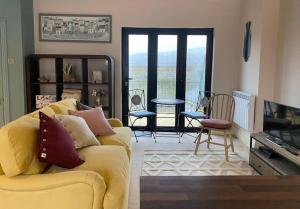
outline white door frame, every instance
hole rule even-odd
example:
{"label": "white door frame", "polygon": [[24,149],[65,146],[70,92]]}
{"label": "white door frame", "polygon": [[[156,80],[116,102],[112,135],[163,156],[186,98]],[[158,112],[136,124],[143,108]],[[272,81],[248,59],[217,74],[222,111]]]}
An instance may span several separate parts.
{"label": "white door frame", "polygon": [[6,24],[6,20],[2,18],[0,18],[0,61],[1,67],[0,65],[0,70],[2,74],[2,82],[1,80],[3,92],[3,98],[0,102],[3,103],[3,106],[4,122],[5,124],[9,122],[10,121],[10,117],[9,98],[9,90],[8,69],[8,65],[7,60],[8,62],[7,51],[7,42],[6,35],[7,37]]}

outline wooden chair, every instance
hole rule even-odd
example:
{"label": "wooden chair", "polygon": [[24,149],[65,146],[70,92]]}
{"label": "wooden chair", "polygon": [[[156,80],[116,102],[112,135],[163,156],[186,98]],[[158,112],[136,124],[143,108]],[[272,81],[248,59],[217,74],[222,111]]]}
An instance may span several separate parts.
{"label": "wooden chair", "polygon": [[[199,145],[206,142],[207,144],[207,148],[209,148],[211,144],[219,145],[225,147],[225,158],[228,162],[228,149],[231,147],[232,152],[234,152],[234,147],[231,132],[232,125],[235,108],[235,103],[234,99],[231,95],[223,94],[215,94],[210,100],[207,108],[210,113],[210,118],[201,120],[201,124],[202,126],[197,138],[196,141],[195,155],[197,155]],[[212,142],[211,132],[214,130],[222,132],[224,137],[224,144]],[[204,130],[207,130],[208,134],[208,139],[201,141],[201,137]],[[229,136],[230,145],[227,140]]]}
{"label": "wooden chair", "polygon": [[[193,124],[193,121],[197,121],[198,124],[201,125],[201,120],[206,118],[208,117],[206,108],[207,108],[210,98],[215,94],[209,91],[199,91],[196,105],[195,106],[195,110],[193,111],[184,111],[179,114],[185,118],[183,119],[186,119],[188,123],[186,127],[183,130],[181,137],[185,134],[196,138],[198,138],[193,135],[188,134],[190,133],[185,132],[185,129],[191,128],[195,128]],[[199,128],[196,133],[198,134],[199,132]],[[193,143],[196,143],[196,139],[195,142]]]}

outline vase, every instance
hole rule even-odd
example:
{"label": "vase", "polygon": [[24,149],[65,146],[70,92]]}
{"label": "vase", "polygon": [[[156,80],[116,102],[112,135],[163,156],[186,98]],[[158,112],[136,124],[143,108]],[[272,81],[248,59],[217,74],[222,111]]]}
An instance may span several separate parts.
{"label": "vase", "polygon": [[70,75],[64,74],[64,82],[71,82],[72,80],[72,76]]}

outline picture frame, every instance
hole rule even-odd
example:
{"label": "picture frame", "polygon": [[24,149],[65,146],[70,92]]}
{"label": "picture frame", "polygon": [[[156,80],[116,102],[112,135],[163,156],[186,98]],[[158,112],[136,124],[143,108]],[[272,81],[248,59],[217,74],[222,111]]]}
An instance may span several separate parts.
{"label": "picture frame", "polygon": [[111,43],[112,39],[112,15],[91,15],[69,14],[52,14],[40,13],[39,16],[39,40],[42,41],[65,42],[86,42]]}
{"label": "picture frame", "polygon": [[40,109],[52,103],[56,102],[56,95],[36,95],[36,109]]}

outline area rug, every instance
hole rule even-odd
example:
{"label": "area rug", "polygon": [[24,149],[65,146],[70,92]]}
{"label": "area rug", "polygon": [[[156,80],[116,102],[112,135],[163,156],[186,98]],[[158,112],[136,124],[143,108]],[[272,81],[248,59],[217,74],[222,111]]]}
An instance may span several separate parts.
{"label": "area rug", "polygon": [[249,166],[247,162],[243,161],[236,153],[229,153],[229,162],[226,162],[224,158],[224,151],[222,150],[212,151],[214,150],[204,151],[200,151],[196,157],[194,154],[194,150],[175,150],[171,151],[153,150],[144,150],[144,162],[142,170],[142,176],[207,176],[230,175],[257,175],[257,173]]}

